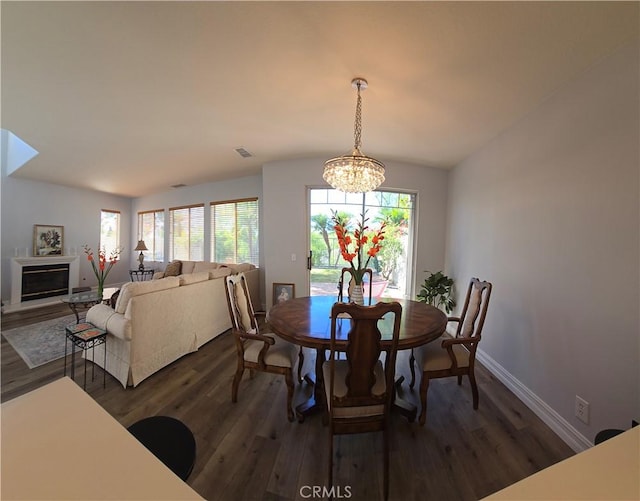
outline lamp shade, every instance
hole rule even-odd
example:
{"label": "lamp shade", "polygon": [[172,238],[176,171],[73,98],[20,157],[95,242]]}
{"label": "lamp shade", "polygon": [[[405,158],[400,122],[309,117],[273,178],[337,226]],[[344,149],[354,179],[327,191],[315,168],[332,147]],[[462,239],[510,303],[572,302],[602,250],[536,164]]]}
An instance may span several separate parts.
{"label": "lamp shade", "polygon": [[147,251],[148,249],[145,244],[144,240],[139,240],[135,249],[133,250],[138,251]]}

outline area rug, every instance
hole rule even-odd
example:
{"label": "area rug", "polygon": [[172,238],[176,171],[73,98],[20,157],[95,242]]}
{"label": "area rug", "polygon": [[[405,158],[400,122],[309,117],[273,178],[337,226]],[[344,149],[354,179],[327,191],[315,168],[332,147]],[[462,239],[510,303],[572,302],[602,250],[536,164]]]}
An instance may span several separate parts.
{"label": "area rug", "polygon": [[64,356],[65,350],[65,326],[76,323],[74,314],[34,324],[3,331],[2,335],[11,345],[26,363],[30,369],[40,366]]}

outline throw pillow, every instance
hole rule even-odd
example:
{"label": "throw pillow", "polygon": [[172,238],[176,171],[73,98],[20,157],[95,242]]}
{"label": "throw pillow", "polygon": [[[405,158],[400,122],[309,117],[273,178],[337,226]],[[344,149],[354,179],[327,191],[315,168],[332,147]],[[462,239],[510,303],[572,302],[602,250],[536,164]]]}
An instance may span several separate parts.
{"label": "throw pillow", "polygon": [[182,265],[181,261],[177,260],[175,260],[170,263],[166,267],[164,277],[171,276],[177,276],[181,274],[181,269]]}
{"label": "throw pillow", "polygon": [[117,300],[120,293],[120,289],[118,289],[115,293],[114,292],[109,300],[109,304],[111,307],[111,308],[115,309]]}

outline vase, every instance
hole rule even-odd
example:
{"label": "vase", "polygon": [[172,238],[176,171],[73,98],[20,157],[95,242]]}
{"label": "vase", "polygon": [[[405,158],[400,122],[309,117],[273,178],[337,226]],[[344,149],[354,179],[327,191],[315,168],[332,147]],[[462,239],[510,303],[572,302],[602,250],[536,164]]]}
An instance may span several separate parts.
{"label": "vase", "polygon": [[97,292],[99,300],[102,301],[104,287],[104,283],[100,282],[98,284]]}
{"label": "vase", "polygon": [[349,297],[350,301],[360,305],[364,305],[363,284],[357,284],[352,280],[349,285]]}

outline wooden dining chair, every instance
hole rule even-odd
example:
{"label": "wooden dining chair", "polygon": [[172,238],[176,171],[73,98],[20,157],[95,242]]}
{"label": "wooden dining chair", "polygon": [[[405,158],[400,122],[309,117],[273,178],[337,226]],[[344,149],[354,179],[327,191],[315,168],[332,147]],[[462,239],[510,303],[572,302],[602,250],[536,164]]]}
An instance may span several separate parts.
{"label": "wooden dining chair", "polygon": [[[351,268],[343,267],[341,273],[338,285],[338,302],[343,302],[344,296],[345,275],[349,275],[348,276],[347,288],[350,295],[351,280],[353,276]],[[367,283],[369,292],[368,297],[368,304],[371,305],[372,299],[372,295],[373,273],[372,269],[367,268],[364,273],[365,278],[367,275],[369,278]]]}
{"label": "wooden dining chair", "polygon": [[[325,387],[326,413],[330,431],[328,486],[332,486],[333,470],[333,435],[383,431],[384,467],[383,480],[384,498],[388,499],[389,467],[389,413],[392,402],[395,367],[402,310],[401,304],[394,302],[389,303],[379,303],[374,306],[361,306],[354,303],[334,303],[331,313],[331,335],[329,359],[323,363],[322,369]],[[393,334],[391,346],[386,355],[385,368],[379,359],[382,352],[381,335],[377,322],[387,313],[393,314]],[[347,340],[346,351],[346,359],[340,359],[336,342],[338,338]],[[345,313],[349,318],[341,318]]]}
{"label": "wooden dining chair", "polygon": [[419,420],[420,426],[426,422],[427,390],[431,379],[454,376],[458,376],[458,384],[462,384],[462,375],[468,375],[472,391],[474,409],[478,408],[479,396],[474,371],[476,351],[484,324],[492,288],[492,283],[472,278],[468,288],[463,308],[460,317],[449,317],[447,321],[457,323],[457,328],[453,336],[445,332],[438,340],[428,343],[413,350],[410,361],[411,375],[410,389],[414,387],[415,381],[415,363],[422,372],[420,388],[421,410]]}
{"label": "wooden dining chair", "polygon": [[237,366],[232,385],[232,402],[237,402],[238,389],[245,369],[253,370],[284,375],[287,388],[287,417],[289,421],[294,421],[294,414],[292,408],[292,402],[294,390],[293,370],[298,352],[298,347],[271,334],[261,334],[244,273],[226,276],[227,297],[232,325],[232,331],[235,337],[237,353]]}

